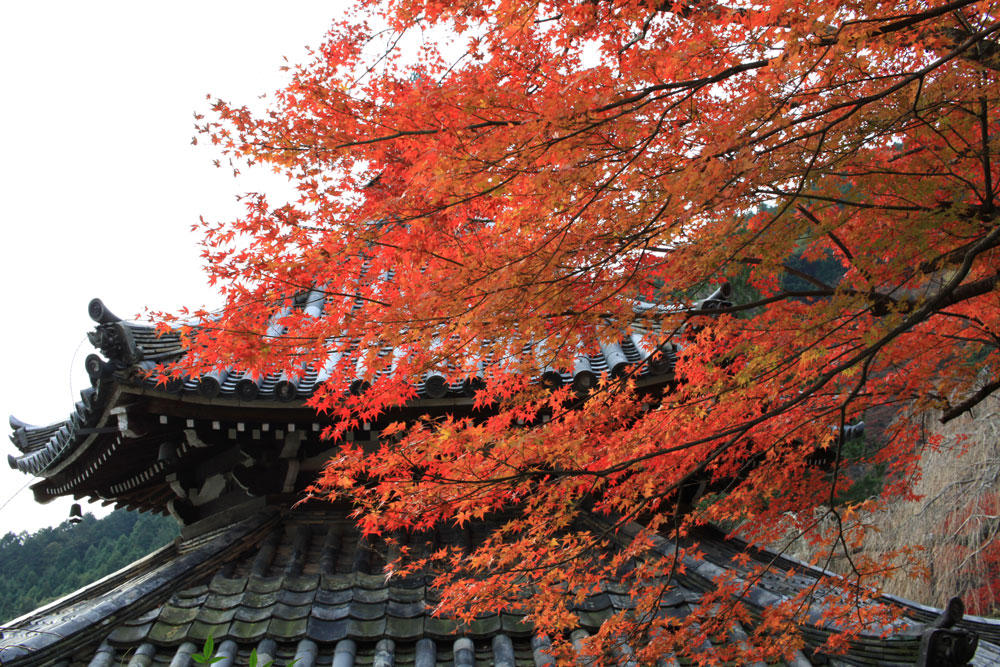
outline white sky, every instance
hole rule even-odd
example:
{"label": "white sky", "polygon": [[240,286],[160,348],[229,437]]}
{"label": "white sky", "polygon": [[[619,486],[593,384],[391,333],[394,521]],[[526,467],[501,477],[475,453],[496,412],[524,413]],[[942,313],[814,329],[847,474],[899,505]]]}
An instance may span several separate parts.
{"label": "white sky", "polygon": [[[241,178],[211,166],[215,155],[205,141],[192,147],[193,111],[207,111],[206,94],[248,104],[280,87],[286,75],[278,70],[285,55],[292,63],[305,60],[305,45],[318,46],[330,22],[346,2],[179,0],[169,3],[95,2],[5,2],[0,5],[0,91],[0,126],[3,138],[0,150],[0,243],[4,317],[0,321],[0,411],[38,425],[64,419],[88,382],[83,363],[92,349],[84,336],[94,325],[85,313],[88,301],[97,295],[119,316],[130,319],[147,306],[163,310],[214,302],[202,274],[196,235],[189,230],[202,214],[208,219],[229,219],[239,212],[234,193],[263,188],[265,181]],[[37,506],[26,488],[0,511],[0,534],[57,524],[68,517],[69,499]],[[29,480],[8,467],[5,454],[17,452],[6,438],[0,440],[0,506]]]}

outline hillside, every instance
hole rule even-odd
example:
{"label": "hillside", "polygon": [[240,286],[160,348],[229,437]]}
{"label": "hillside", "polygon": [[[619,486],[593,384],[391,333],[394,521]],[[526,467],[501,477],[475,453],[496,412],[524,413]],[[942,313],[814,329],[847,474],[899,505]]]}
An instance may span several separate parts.
{"label": "hillside", "polygon": [[[869,527],[863,545],[852,550],[851,557],[862,554],[873,556],[895,552],[902,545],[913,545],[915,558],[925,571],[915,575],[910,567],[890,573],[884,583],[884,592],[934,607],[943,607],[952,596],[962,596],[970,613],[988,616],[1000,615],[1000,443],[1000,397],[992,396],[974,408],[972,412],[942,426],[936,413],[909,418],[894,410],[865,421],[875,428],[866,429],[867,447],[877,447],[882,436],[885,419],[908,418],[920,419],[924,435],[920,453],[922,476],[909,481],[917,499],[892,501],[882,510],[868,516]],[[882,482],[880,469],[864,470],[865,483],[847,499],[855,501],[877,492]],[[812,547],[801,539],[792,539],[771,546],[803,560],[809,560],[814,554]],[[848,574],[852,568],[842,552],[822,564],[837,573]]]}
{"label": "hillside", "polygon": [[172,518],[124,511],[117,511],[101,520],[88,513],[77,526],[66,521],[54,528],[45,528],[34,533],[8,533],[0,539],[0,619],[6,622],[90,583],[127,565],[169,542],[178,535],[178,526]]}
{"label": "hillside", "polygon": [[939,423],[936,414],[923,417],[926,436],[925,448],[921,458],[923,476],[915,482],[914,489],[920,500],[893,503],[876,521],[877,530],[870,533],[864,548],[871,553],[888,552],[896,545],[910,543],[923,548],[921,559],[927,566],[926,578],[897,576],[887,583],[887,592],[941,607],[953,594],[962,596],[971,612],[982,615],[996,615],[1000,610],[1000,437],[1000,398],[993,396],[976,407],[972,412],[945,425]]}

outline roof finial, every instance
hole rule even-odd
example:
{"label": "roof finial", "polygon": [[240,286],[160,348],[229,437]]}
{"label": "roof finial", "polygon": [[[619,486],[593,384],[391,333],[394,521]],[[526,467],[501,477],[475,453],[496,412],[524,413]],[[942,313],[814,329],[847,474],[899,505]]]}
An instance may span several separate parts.
{"label": "roof finial", "polygon": [[978,645],[978,635],[962,628],[953,627],[964,618],[965,606],[960,597],[951,598],[942,614],[929,625],[922,635],[917,663],[917,667],[965,667],[974,658]]}
{"label": "roof finial", "polygon": [[112,313],[99,298],[94,298],[89,302],[88,309],[88,313],[91,318],[99,324],[109,324],[121,321],[121,318]]}

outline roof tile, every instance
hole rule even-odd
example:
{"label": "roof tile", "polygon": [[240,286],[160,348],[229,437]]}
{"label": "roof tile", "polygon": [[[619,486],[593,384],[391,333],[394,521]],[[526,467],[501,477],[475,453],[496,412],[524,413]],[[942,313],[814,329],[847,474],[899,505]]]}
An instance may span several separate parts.
{"label": "roof tile", "polygon": [[428,607],[422,599],[410,602],[401,602],[391,599],[386,602],[386,614],[393,617],[404,618],[412,618],[423,615],[428,611]]}
{"label": "roof tile", "polygon": [[349,614],[351,618],[362,620],[372,620],[381,618],[385,616],[386,607],[385,603],[365,603],[354,600],[349,607]]}
{"label": "roof tile", "polygon": [[230,632],[234,638],[243,641],[254,641],[263,637],[267,631],[269,621],[269,617],[262,620],[253,622],[240,620],[234,620],[231,625]]}
{"label": "roof tile", "polygon": [[310,616],[311,606],[308,602],[301,605],[289,605],[282,603],[276,604],[272,613],[273,617],[286,620],[293,620],[303,618]]}
{"label": "roof tile", "polygon": [[347,633],[348,627],[346,619],[340,620],[322,620],[314,616],[309,618],[307,625],[307,634],[309,638],[317,642],[326,643],[338,641],[347,637]]}
{"label": "roof tile", "polygon": [[195,606],[185,608],[170,604],[163,606],[158,617],[158,621],[173,625],[181,625],[193,621],[199,613],[201,607]]}
{"label": "roof tile", "polygon": [[280,618],[272,618],[268,626],[267,635],[276,639],[288,641],[304,637],[307,631],[309,620],[307,617],[301,617],[296,619],[288,620]]}
{"label": "roof tile", "polygon": [[474,638],[478,639],[491,637],[500,631],[502,626],[502,617],[498,614],[494,614],[487,617],[474,619],[463,627],[463,632]]}
{"label": "roof tile", "polygon": [[386,622],[386,618],[382,617],[374,620],[360,620],[352,618],[347,619],[348,634],[356,639],[373,640],[379,638],[384,634]]}
{"label": "roof tile", "polygon": [[213,592],[225,595],[239,594],[245,590],[247,582],[246,578],[230,578],[217,574],[211,581],[208,588]]}
{"label": "roof tile", "polygon": [[187,638],[200,642],[204,641],[210,636],[216,638],[220,638],[228,635],[231,624],[227,622],[217,623],[207,623],[196,620],[191,625],[187,634]]}
{"label": "roof tile", "polygon": [[250,576],[247,585],[247,591],[251,593],[264,594],[275,593],[282,589],[283,577],[272,577]]}
{"label": "roof tile", "polygon": [[325,621],[335,621],[348,618],[350,607],[349,603],[334,605],[328,605],[316,603],[311,607],[311,615],[316,618]]}
{"label": "roof tile", "polygon": [[149,622],[144,624],[132,626],[123,624],[112,631],[108,638],[109,642],[119,645],[137,644],[146,640],[153,623]]}
{"label": "roof tile", "polygon": [[426,616],[424,622],[424,627],[426,636],[436,639],[444,639],[453,638],[459,628],[459,624],[456,620],[442,617]]}
{"label": "roof tile", "polygon": [[277,602],[279,594],[277,590],[261,593],[248,589],[244,594],[242,600],[242,606],[246,608],[254,608],[259,609],[272,606]]}
{"label": "roof tile", "polygon": [[210,608],[206,606],[201,608],[195,620],[202,623],[213,625],[217,625],[227,623],[233,620],[236,615],[238,610],[235,608],[222,610]]}
{"label": "roof tile", "polygon": [[311,604],[315,598],[316,589],[310,589],[305,591],[291,590],[285,588],[279,592],[278,600],[280,603],[294,606]]}
{"label": "roof tile", "polygon": [[191,624],[173,625],[165,622],[157,621],[150,630],[148,634],[148,640],[163,644],[172,644],[187,638],[189,629]]}
{"label": "roof tile", "polygon": [[241,604],[243,597],[242,593],[228,595],[211,592],[206,598],[203,606],[218,610],[233,609]]}
{"label": "roof tile", "polygon": [[352,589],[354,586],[354,582],[348,575],[342,574],[321,575],[320,587],[322,591],[339,591],[347,589]]}
{"label": "roof tile", "polygon": [[407,618],[396,616],[389,616],[386,620],[386,628],[385,633],[387,636],[400,641],[415,641],[421,638],[424,634],[424,629],[425,619],[423,615]]}
{"label": "roof tile", "polygon": [[389,586],[389,599],[402,603],[419,602],[423,603],[426,599],[426,588],[422,586],[418,588],[402,588],[395,586]]}
{"label": "roof tile", "polygon": [[238,621],[252,623],[265,621],[271,618],[274,605],[260,608],[249,606],[242,606],[235,612],[235,619]]}
{"label": "roof tile", "polygon": [[354,592],[352,588],[338,589],[331,590],[324,588],[316,592],[315,600],[317,604],[330,605],[334,605],[347,604],[353,600]]}
{"label": "roof tile", "polygon": [[353,589],[353,600],[362,603],[382,603],[389,599],[389,589],[385,587],[383,581],[383,586],[375,590],[357,587]]}
{"label": "roof tile", "polygon": [[318,588],[320,581],[319,575],[298,575],[294,576],[286,575],[281,588],[286,592],[307,593],[314,591]]}
{"label": "roof tile", "polygon": [[510,635],[523,636],[531,634],[532,630],[531,626],[524,622],[524,616],[503,612],[501,615],[502,628],[504,633]]}

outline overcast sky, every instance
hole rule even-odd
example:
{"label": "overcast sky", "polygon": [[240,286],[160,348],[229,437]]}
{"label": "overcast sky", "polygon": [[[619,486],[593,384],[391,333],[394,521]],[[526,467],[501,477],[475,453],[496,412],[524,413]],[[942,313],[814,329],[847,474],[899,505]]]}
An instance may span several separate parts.
{"label": "overcast sky", "polygon": [[[328,2],[184,1],[166,3],[94,2],[7,2],[0,4],[0,49],[2,60],[0,174],[3,312],[0,328],[0,411],[38,425],[64,419],[88,382],[83,363],[92,349],[84,337],[93,326],[85,311],[88,301],[97,295],[119,316],[130,319],[144,308],[170,309],[214,303],[200,268],[196,235],[189,230],[201,214],[210,219],[230,218],[238,214],[235,193],[267,187],[265,179],[233,179],[231,173],[213,167],[211,146],[191,146],[194,111],[206,112],[206,94],[248,104],[280,87],[286,75],[279,71],[284,56],[294,63],[305,59],[305,45],[318,46],[341,2]],[[60,522],[68,516],[69,500],[38,506],[25,488],[0,511],[0,532],[30,530]],[[0,506],[29,480],[6,465],[6,454],[17,451],[4,437],[0,465]]]}

